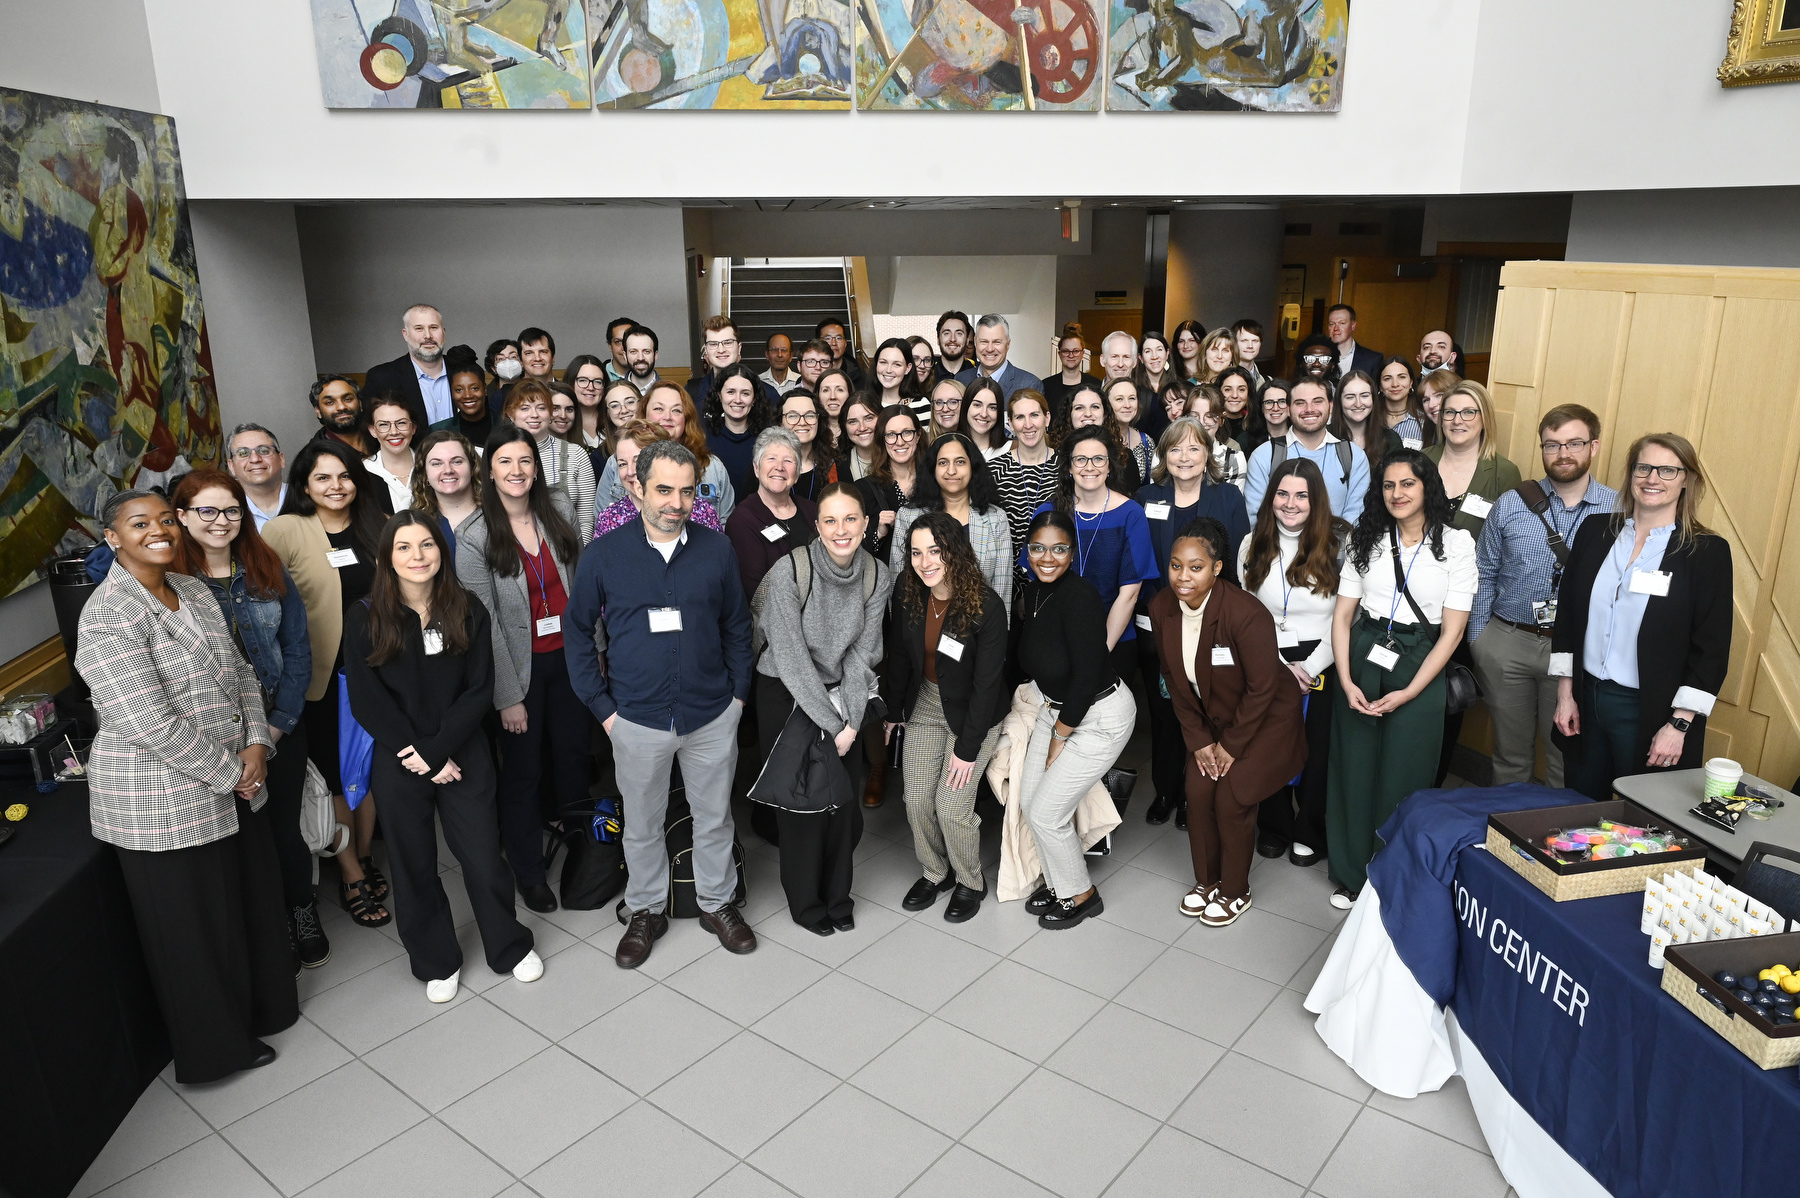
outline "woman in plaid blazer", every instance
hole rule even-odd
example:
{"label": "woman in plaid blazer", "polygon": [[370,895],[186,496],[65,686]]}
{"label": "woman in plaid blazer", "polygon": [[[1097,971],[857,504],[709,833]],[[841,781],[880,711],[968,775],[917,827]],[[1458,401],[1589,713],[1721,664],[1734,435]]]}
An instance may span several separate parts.
{"label": "woman in plaid blazer", "polygon": [[103,511],[104,535],[118,560],[81,615],[75,666],[90,687],[100,726],[88,764],[92,834],[116,847],[153,983],[169,1031],[178,1082],[208,1082],[273,1061],[276,1052],[258,1039],[290,1027],[298,1018],[294,955],[286,937],[278,859],[267,823],[251,814],[263,804],[269,738],[256,671],[239,653],[204,581],[168,572],[175,558],[179,524],[167,500],[151,491],[125,491],[110,498]]}

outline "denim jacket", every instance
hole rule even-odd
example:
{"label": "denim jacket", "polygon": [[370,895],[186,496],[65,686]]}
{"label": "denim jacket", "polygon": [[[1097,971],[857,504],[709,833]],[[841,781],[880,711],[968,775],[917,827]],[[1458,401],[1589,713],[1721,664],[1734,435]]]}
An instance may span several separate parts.
{"label": "denim jacket", "polygon": [[[263,599],[250,596],[245,575],[235,572],[229,580],[204,578],[229,626],[234,629],[266,695],[273,695],[273,706],[267,713],[268,725],[286,735],[294,730],[303,712],[306,691],[311,677],[311,652],[305,608],[294,581],[284,569],[285,592],[281,599]],[[115,556],[103,541],[87,557],[88,574],[97,582],[105,579]]]}

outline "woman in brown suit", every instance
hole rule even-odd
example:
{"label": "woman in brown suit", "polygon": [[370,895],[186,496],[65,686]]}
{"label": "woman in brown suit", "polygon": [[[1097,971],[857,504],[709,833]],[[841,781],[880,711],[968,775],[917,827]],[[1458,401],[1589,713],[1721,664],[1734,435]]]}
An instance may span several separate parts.
{"label": "woman in brown suit", "polygon": [[1217,520],[1200,516],[1184,527],[1170,547],[1169,586],[1152,599],[1150,613],[1164,675],[1191,759],[1186,769],[1189,833],[1197,885],[1181,900],[1180,911],[1214,928],[1229,925],[1251,905],[1248,877],[1254,849],[1258,804],[1301,771],[1307,758],[1300,694],[1279,655],[1274,619],[1259,600],[1220,577],[1227,555],[1227,532]]}

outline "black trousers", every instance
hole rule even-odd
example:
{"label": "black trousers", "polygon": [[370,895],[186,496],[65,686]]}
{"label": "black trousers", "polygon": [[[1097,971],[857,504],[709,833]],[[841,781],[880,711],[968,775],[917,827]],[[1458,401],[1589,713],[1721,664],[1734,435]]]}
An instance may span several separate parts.
{"label": "black trousers", "polygon": [[[850,777],[850,801],[842,807],[822,813],[798,814],[777,810],[775,816],[779,834],[780,877],[794,922],[810,926],[826,918],[837,920],[850,916],[855,905],[851,892],[854,851],[864,830],[861,802],[866,766],[856,746],[842,758]],[[793,708],[793,696],[779,679],[759,674],[755,693],[761,754],[765,760]]]}
{"label": "black trousers", "polygon": [[285,905],[290,908],[308,906],[314,902],[313,859],[301,835],[299,826],[308,750],[307,724],[303,717],[292,733],[283,734],[274,756],[268,762],[267,785],[269,800],[265,807],[277,857]]}
{"label": "black trousers", "polygon": [[[499,821],[508,860],[520,889],[546,882],[542,824],[565,805],[582,801],[588,794],[590,712],[573,692],[563,650],[532,654],[531,679],[524,702],[528,726],[523,733],[500,732]],[[550,793],[541,794],[547,745],[550,758]]]}
{"label": "black trousers", "polygon": [[1300,842],[1320,854],[1326,853],[1326,816],[1332,710],[1339,685],[1335,665],[1326,668],[1323,685],[1306,696],[1304,725],[1308,752],[1307,763],[1298,783],[1283,787],[1259,805],[1257,828],[1264,836],[1286,843]]}
{"label": "black trousers", "polygon": [[[1152,635],[1139,628],[1137,638],[1139,671],[1142,677],[1150,719],[1151,745],[1151,772],[1156,796],[1170,800],[1185,801],[1186,769],[1190,759],[1172,701],[1166,694],[1159,656]],[[1178,680],[1178,685],[1188,685],[1184,677]]]}
{"label": "black trousers", "polygon": [[257,1039],[285,1030],[298,1020],[295,962],[285,925],[279,870],[266,812],[252,813],[245,801],[237,800],[239,833],[204,845],[160,852],[116,849],[152,982],[170,1038],[178,1083],[193,1084],[219,1080],[248,1067],[261,1049]]}
{"label": "black trousers", "polygon": [[391,747],[377,745],[370,788],[380,794],[397,926],[416,978],[426,981],[448,978],[461,968],[463,960],[450,908],[438,871],[435,820],[442,821],[445,841],[461,868],[489,966],[497,973],[508,973],[534,946],[533,934],[516,919],[511,878],[496,834],[495,771],[483,737],[478,731],[452,754],[464,777],[440,786],[400,765]]}

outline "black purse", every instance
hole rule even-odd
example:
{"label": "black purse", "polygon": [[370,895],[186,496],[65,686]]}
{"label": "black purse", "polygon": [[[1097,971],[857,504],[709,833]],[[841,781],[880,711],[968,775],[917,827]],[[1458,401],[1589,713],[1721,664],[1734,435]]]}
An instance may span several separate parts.
{"label": "black purse", "polygon": [[[1453,659],[1445,664],[1443,671],[1446,684],[1446,715],[1456,715],[1466,711],[1482,698],[1481,689],[1471,669]],[[1398,541],[1394,531],[1390,528],[1391,554],[1397,584],[1421,626],[1432,629],[1431,640],[1435,643],[1441,633],[1441,625],[1431,623],[1410,591],[1399,562]]]}

